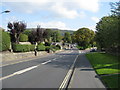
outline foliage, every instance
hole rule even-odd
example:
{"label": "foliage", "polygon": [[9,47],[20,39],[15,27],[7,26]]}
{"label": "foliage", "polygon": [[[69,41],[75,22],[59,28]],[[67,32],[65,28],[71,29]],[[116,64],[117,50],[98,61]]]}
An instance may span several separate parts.
{"label": "foliage", "polygon": [[37,50],[40,51],[45,51],[46,48],[44,44],[41,43],[37,45]]}
{"label": "foliage", "polygon": [[111,11],[113,15],[120,16],[120,1],[119,1],[115,3],[110,3],[111,5]]}
{"label": "foliage", "polygon": [[50,46],[46,46],[45,51],[49,52],[51,50]]}
{"label": "foliage", "polygon": [[107,17],[103,17],[97,24],[96,28],[97,32],[96,33],[96,40],[97,42],[101,48],[105,48],[106,50],[107,51],[108,51],[115,48],[115,47],[118,48],[120,44],[119,39],[119,28],[118,30],[119,25],[119,23],[118,25],[119,20],[117,16],[105,16]]}
{"label": "foliage", "polygon": [[79,46],[76,47],[80,50],[84,50],[86,48]]}
{"label": "foliage", "polygon": [[19,44],[13,44],[12,47],[13,47],[13,51],[16,52],[25,52],[34,51],[35,45],[27,45],[23,44],[25,45]]}
{"label": "foliage", "polygon": [[46,38],[49,43],[51,40],[51,39],[53,32],[51,29],[46,29],[43,34],[44,38]]}
{"label": "foliage", "polygon": [[60,45],[56,45],[57,49],[61,49],[61,46]]}
{"label": "foliage", "polygon": [[63,41],[67,43],[71,43],[72,41],[71,36],[69,32],[66,32],[64,35]]}
{"label": "foliage", "polygon": [[82,28],[80,29],[75,32],[74,33],[73,37],[76,43],[80,46],[84,48],[87,48],[91,43],[94,44],[92,42],[94,38],[95,34],[94,31],[91,30],[87,28]]}
{"label": "foliage", "polygon": [[62,38],[61,37],[60,31],[54,31],[52,34],[52,41],[55,42],[60,42]]}
{"label": "foliage", "polygon": [[52,44],[49,42],[45,42],[45,46],[50,46]]}
{"label": "foliage", "polygon": [[25,30],[26,26],[27,25],[23,22],[19,21],[20,22],[12,22],[14,23],[9,22],[7,27],[11,30],[9,30],[10,32],[12,42],[17,43],[19,43],[19,38],[21,33]]}
{"label": "foliage", "polygon": [[96,40],[97,44],[101,49],[103,48],[107,51],[105,52],[113,53],[118,55],[120,47],[120,39],[119,41],[120,36],[119,38],[120,32],[119,30],[120,26],[120,20],[119,22],[120,18],[120,1],[116,3],[112,3],[111,6],[112,4],[112,10],[111,8],[112,14],[113,15],[102,17],[101,20],[97,23],[96,30],[97,30],[96,35]]}
{"label": "foliage", "polygon": [[30,35],[32,31],[27,29],[22,33],[25,34],[28,36]]}
{"label": "foliage", "polygon": [[[8,32],[1,31],[0,33],[2,34],[2,37],[0,46],[1,48],[0,51],[4,51],[9,50],[10,46],[10,36]],[[1,45],[2,45],[3,46],[1,46]]]}
{"label": "foliage", "polygon": [[25,34],[20,34],[20,36],[19,41],[22,42],[27,42],[28,40],[28,36]]}

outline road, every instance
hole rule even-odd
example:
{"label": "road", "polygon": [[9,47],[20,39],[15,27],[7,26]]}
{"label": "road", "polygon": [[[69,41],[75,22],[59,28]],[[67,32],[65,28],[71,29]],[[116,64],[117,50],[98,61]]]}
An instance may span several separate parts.
{"label": "road", "polygon": [[[2,79],[2,88],[54,88],[58,89],[67,87],[69,81],[70,83],[71,88],[75,88],[80,86],[79,83],[84,84],[82,88],[84,88],[84,87],[87,81],[88,83],[88,87],[86,88],[91,88],[90,86],[92,82],[92,88],[96,88],[99,86],[103,88],[103,86],[99,80],[93,79],[95,78],[93,74],[94,72],[93,73],[89,73],[89,70],[88,72],[89,76],[84,74],[87,74],[82,72],[77,71],[78,68],[79,66],[80,68],[82,63],[83,66],[85,64],[89,66],[88,62],[83,59],[81,62],[82,57],[80,55],[84,54],[82,53],[78,53],[80,52],[76,49],[72,49],[74,50],[65,50],[65,51],[54,54],[52,54],[48,56],[41,58],[39,58],[24,62],[14,64],[5,66],[2,67],[2,76],[0,79],[1,81]],[[79,74],[82,75],[78,80],[76,80]],[[73,74],[74,67],[77,68],[77,69],[76,68]],[[85,83],[80,83],[84,80]],[[98,82],[98,84],[96,87],[96,82]],[[88,79],[84,79],[84,78],[88,77]],[[77,63],[81,63],[81,64],[77,64]],[[85,50],[84,52],[86,52]],[[77,72],[78,74],[76,74]],[[72,82],[71,80],[72,78]]]}
{"label": "road", "polygon": [[60,53],[54,54],[51,55],[46,57],[29,61],[25,62],[17,63],[18,64],[9,65],[2,67],[2,87],[5,88],[59,88],[67,74],[70,68],[78,54],[78,50],[67,50],[65,51]]}

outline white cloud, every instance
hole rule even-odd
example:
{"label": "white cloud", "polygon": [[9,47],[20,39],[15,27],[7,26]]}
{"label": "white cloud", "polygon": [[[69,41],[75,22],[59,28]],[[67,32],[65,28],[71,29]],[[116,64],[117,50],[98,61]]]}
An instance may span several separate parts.
{"label": "white cloud", "polygon": [[27,25],[28,28],[36,28],[38,26],[36,25],[41,25],[42,28],[56,28],[66,30],[64,29],[69,30],[71,29],[67,27],[65,23],[60,21],[56,21],[44,22],[34,21],[36,22],[28,22]]}
{"label": "white cloud", "polygon": [[91,18],[95,23],[99,22],[99,18],[97,17],[91,17]]}
{"label": "white cloud", "polygon": [[57,3],[55,5],[51,7],[52,11],[53,11],[58,15],[62,17],[66,17],[72,19],[78,16],[78,14],[76,10],[69,10],[62,5],[63,4]]}
{"label": "white cloud", "polygon": [[[9,2],[7,3],[3,3],[7,5],[5,6],[9,6],[11,9],[12,10],[20,12],[29,13],[33,13],[37,11],[44,10],[44,11],[47,10],[52,11],[54,15],[61,17],[69,18],[72,19],[77,17],[80,16],[81,18],[85,16],[85,12],[83,12],[83,10],[87,10],[93,12],[97,12],[99,9],[99,5],[98,1],[100,0],[58,0],[60,1],[52,0],[33,0],[35,1],[31,0],[4,0],[4,2]],[[79,14],[79,13],[81,9],[82,13]]]}
{"label": "white cloud", "polygon": [[94,12],[97,12],[99,9],[99,2],[98,4],[99,0],[72,0],[74,1],[76,6],[82,9]]}

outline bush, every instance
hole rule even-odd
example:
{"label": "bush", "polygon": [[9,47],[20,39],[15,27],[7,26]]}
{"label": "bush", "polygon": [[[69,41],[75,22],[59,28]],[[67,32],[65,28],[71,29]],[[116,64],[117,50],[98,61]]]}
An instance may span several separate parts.
{"label": "bush", "polygon": [[76,47],[80,50],[84,50],[86,48],[79,46]]}
{"label": "bush", "polygon": [[49,42],[45,42],[45,46],[50,46],[52,44]]}
{"label": "bush", "polygon": [[49,53],[51,49],[51,47],[50,46],[46,46],[45,51],[47,51]]}
{"label": "bush", "polygon": [[22,42],[27,42],[28,40],[28,36],[25,34],[20,34],[20,38],[19,41]]}
{"label": "bush", "polygon": [[37,50],[40,51],[45,51],[46,48],[44,44],[40,43],[37,47]]}
{"label": "bush", "polygon": [[17,44],[13,44],[12,47],[13,47],[13,51],[16,52],[25,52],[34,51],[35,45],[25,45]]}
{"label": "bush", "polygon": [[30,45],[30,51],[34,51],[35,49],[35,45]]}
{"label": "bush", "polygon": [[58,50],[62,48],[61,47],[60,45],[56,45],[56,48],[58,48]]}
{"label": "bush", "polygon": [[[10,46],[10,37],[9,33],[3,31],[1,32],[2,36],[2,41],[0,41],[1,42],[3,43],[0,45],[1,48],[0,51],[4,51],[9,50]],[[1,47],[1,45],[2,45],[2,46]]]}

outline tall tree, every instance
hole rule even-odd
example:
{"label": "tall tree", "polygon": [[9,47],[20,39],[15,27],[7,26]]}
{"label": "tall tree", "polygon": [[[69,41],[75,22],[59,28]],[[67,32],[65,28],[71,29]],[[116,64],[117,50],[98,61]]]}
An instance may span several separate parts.
{"label": "tall tree", "polygon": [[43,35],[45,39],[47,39],[48,42],[52,41],[51,40],[51,39],[53,32],[51,29],[47,29],[45,30]]}
{"label": "tall tree", "polygon": [[63,41],[67,43],[72,43],[72,41],[71,36],[69,32],[65,32],[64,36]]}
{"label": "tall tree", "polygon": [[87,28],[81,28],[74,33],[75,40],[79,46],[81,46],[85,48],[89,46],[91,41],[93,40],[94,36],[95,36],[94,31],[91,30]]}
{"label": "tall tree", "polygon": [[60,31],[54,31],[52,34],[52,41],[55,42],[60,42],[61,40],[61,36]]}
{"label": "tall tree", "polygon": [[17,22],[12,22],[14,23],[9,22],[7,28],[8,26],[11,36],[11,38],[12,42],[17,43],[19,43],[20,34],[26,29],[26,23],[19,21]]}

